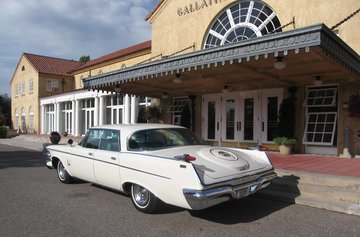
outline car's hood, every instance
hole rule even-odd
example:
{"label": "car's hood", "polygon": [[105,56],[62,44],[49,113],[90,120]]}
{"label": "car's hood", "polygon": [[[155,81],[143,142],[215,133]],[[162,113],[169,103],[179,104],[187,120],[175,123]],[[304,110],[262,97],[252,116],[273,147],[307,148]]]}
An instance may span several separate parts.
{"label": "car's hood", "polygon": [[163,156],[172,157],[187,154],[196,157],[196,160],[191,162],[203,184],[207,185],[222,182],[229,180],[270,170],[273,168],[265,153],[259,151],[229,148],[205,146],[189,146],[185,147],[181,147],[168,149],[160,151],[155,151],[154,154]]}

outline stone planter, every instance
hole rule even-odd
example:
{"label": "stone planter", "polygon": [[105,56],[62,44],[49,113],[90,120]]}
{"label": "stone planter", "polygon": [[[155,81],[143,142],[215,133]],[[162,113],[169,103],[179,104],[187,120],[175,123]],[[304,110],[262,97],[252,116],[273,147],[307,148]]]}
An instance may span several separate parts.
{"label": "stone planter", "polygon": [[279,145],[279,150],[281,155],[282,154],[287,155],[292,154],[292,149],[293,145]]}
{"label": "stone planter", "polygon": [[60,134],[57,132],[51,132],[50,136],[50,140],[52,144],[58,144],[60,142],[61,138]]}

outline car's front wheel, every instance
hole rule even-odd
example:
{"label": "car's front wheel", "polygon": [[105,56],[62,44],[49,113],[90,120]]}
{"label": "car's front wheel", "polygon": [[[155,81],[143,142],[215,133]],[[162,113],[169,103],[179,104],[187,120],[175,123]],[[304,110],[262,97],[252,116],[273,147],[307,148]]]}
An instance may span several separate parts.
{"label": "car's front wheel", "polygon": [[138,210],[145,213],[151,213],[155,212],[158,208],[160,204],[160,200],[153,194],[148,190],[145,188],[141,186],[136,184],[132,184],[131,189],[131,198],[132,202],[136,208]]}
{"label": "car's front wheel", "polygon": [[72,178],[66,170],[62,162],[60,161],[59,160],[57,167],[57,173],[59,180],[63,183],[67,183],[65,184],[71,183],[73,179]]}

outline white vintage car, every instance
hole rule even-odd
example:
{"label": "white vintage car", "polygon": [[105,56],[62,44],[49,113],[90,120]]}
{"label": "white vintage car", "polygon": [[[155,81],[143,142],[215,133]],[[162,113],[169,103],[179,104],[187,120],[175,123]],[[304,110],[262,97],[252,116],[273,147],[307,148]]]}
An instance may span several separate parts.
{"label": "white vintage car", "polygon": [[276,175],[273,167],[266,154],[260,151],[208,146],[204,144],[193,135],[189,130],[179,126],[159,124],[137,124],[133,125],[110,125],[91,128],[79,144],[72,144],[71,139],[67,145],[51,145],[46,147],[44,154],[47,167],[56,168],[59,180],[64,183],[69,183],[76,178],[94,183],[129,194],[135,207],[142,212],[149,213],[156,211],[162,202],[187,209],[200,210],[223,202],[232,199],[238,199],[252,194],[261,189],[265,188]]}

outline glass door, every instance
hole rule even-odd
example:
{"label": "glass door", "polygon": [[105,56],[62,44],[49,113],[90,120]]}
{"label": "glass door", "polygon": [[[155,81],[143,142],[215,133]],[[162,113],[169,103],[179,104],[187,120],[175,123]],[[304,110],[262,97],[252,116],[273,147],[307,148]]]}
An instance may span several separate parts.
{"label": "glass door", "polygon": [[263,90],[261,94],[261,105],[262,109],[261,114],[261,142],[272,142],[275,135],[276,135],[276,131],[278,122],[278,116],[280,105],[282,101],[283,97],[283,89],[272,89],[270,90]]}
{"label": "glass door", "polygon": [[240,138],[241,128],[242,122],[240,118],[240,96],[237,92],[233,94],[225,95],[222,98],[222,123],[221,130],[222,128],[221,140],[224,141],[238,141]]}
{"label": "glass door", "polygon": [[203,115],[202,121],[203,119],[202,128],[202,137],[204,140],[213,141],[220,141],[220,132],[221,126],[220,128],[221,116],[221,97],[218,95],[210,95],[208,96],[204,96],[203,99],[203,107],[202,111],[203,111],[202,117]]}
{"label": "glass door", "polygon": [[258,142],[259,140],[259,134],[258,130],[259,124],[259,114],[261,110],[260,106],[259,105],[259,94],[258,90],[253,92],[242,92],[241,94],[240,113],[241,122],[240,126],[241,130],[241,136],[240,140],[246,142]]}

